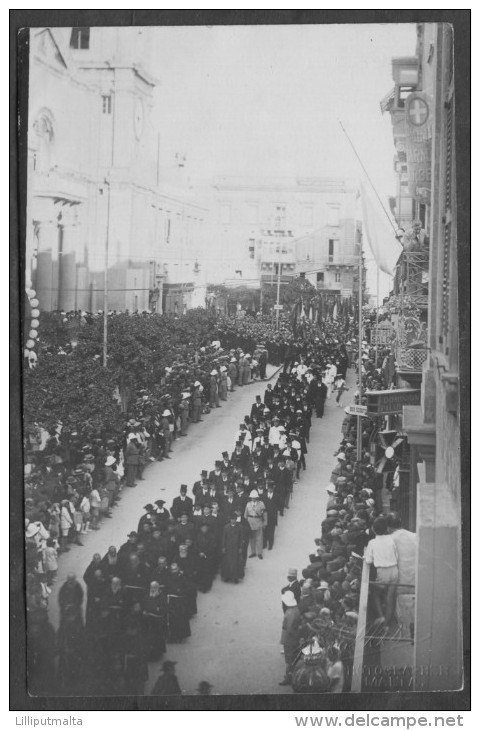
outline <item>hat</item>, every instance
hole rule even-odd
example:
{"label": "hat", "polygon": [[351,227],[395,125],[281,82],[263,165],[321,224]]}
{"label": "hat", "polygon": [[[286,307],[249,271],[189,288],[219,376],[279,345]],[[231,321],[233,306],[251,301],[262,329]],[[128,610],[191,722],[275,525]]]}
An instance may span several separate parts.
{"label": "hat", "polygon": [[287,576],[287,577],[296,578],[297,578],[298,573],[297,569],[288,569]]}
{"label": "hat", "polygon": [[180,489],[180,491],[184,491],[186,492],[188,488],[186,484],[181,484]]}
{"label": "hat", "polygon": [[227,368],[225,366],[221,366],[220,368],[220,372],[226,372]]}
{"label": "hat", "polygon": [[149,504],[145,505],[143,509],[149,512],[152,511],[154,511],[154,506],[152,504],[148,503]]}
{"label": "hat", "polygon": [[233,357],[230,359],[230,363],[234,363],[238,361],[237,360],[235,357]]}
{"label": "hat", "polygon": [[229,455],[227,451],[223,451],[225,452],[222,452],[222,456],[225,458],[228,458]]}
{"label": "hat", "polygon": [[326,489],[327,493],[332,494],[336,494],[336,490],[335,485],[331,484],[329,484]]}
{"label": "hat", "polygon": [[182,399],[186,399],[190,397],[192,395],[188,392],[183,392],[182,395]]}
{"label": "hat", "polygon": [[167,660],[165,661],[164,661],[162,665],[162,669],[164,670],[168,668],[173,668],[176,664],[176,662],[175,661]]}
{"label": "hat", "polygon": [[342,452],[337,455],[337,459],[340,461],[342,461],[346,460],[346,456],[345,453]]}
{"label": "hat", "polygon": [[202,385],[201,384],[198,380],[196,382],[195,380],[194,387],[198,387]]}
{"label": "hat", "polygon": [[106,466],[110,466],[115,463],[116,460],[115,459],[113,456],[108,456],[105,463]]}
{"label": "hat", "polygon": [[282,595],[282,600],[283,604],[287,607],[293,607],[297,606],[297,602],[294,595],[292,591],[287,591]]}
{"label": "hat", "polygon": [[284,432],[285,432],[286,428],[285,430],[285,426],[281,425],[278,427],[279,431]]}
{"label": "hat", "polygon": [[165,500],[159,499],[160,500],[156,500],[155,503],[157,505],[160,507],[161,507],[166,503]]}
{"label": "hat", "polygon": [[208,474],[207,470],[202,470],[201,472],[201,476],[203,477],[207,477],[208,475]]}
{"label": "hat", "polygon": [[217,369],[216,371],[215,369],[211,371],[210,375],[212,375],[213,376],[218,374]]}
{"label": "hat", "polygon": [[126,537],[138,537],[138,536],[137,532],[133,531],[132,531],[126,535],[128,536]]}
{"label": "hat", "polygon": [[254,489],[250,494],[250,499],[258,499],[259,497],[257,490]]}
{"label": "hat", "polygon": [[274,415],[273,417],[273,421],[277,420],[278,422],[280,419],[278,415]]}
{"label": "hat", "polygon": [[171,415],[170,411],[167,409],[162,413],[162,417],[167,417]]}

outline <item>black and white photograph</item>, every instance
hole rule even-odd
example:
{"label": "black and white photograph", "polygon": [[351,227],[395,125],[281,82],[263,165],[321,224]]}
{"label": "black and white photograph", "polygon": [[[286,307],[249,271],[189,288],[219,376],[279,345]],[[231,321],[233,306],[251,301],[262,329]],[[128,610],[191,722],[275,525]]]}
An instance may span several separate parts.
{"label": "black and white photograph", "polygon": [[464,135],[469,135],[468,113],[459,128],[458,107],[466,108],[467,85],[456,91],[457,43],[469,43],[469,12],[463,11],[461,40],[453,22],[371,18],[324,22],[181,23],[115,24],[115,12],[105,21],[76,26],[57,20],[20,29],[22,104],[17,127],[23,156],[19,163],[18,303],[21,425],[16,446],[24,484],[15,483],[21,552],[11,586],[24,597],[27,692],[31,698],[179,698],[239,696],[312,697],[327,708],[333,694],[358,703],[400,694],[438,693],[428,709],[440,709],[444,693],[461,693],[466,687],[466,533],[469,516],[469,439],[464,432],[469,412],[469,281],[468,226],[468,171]]}

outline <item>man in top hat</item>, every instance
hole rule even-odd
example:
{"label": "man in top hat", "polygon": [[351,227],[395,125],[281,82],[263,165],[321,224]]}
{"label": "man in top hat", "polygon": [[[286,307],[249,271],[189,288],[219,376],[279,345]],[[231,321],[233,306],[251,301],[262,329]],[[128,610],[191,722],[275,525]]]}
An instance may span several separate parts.
{"label": "man in top hat", "polygon": [[201,471],[201,479],[196,481],[193,486],[192,490],[192,494],[196,497],[197,493],[206,487],[208,490],[208,482],[207,484],[208,473],[205,469]]}
{"label": "man in top hat", "polygon": [[264,406],[262,403],[261,396],[257,394],[255,403],[252,405],[251,409],[250,418],[252,419],[256,418],[258,421],[263,415]]}
{"label": "man in top hat", "polygon": [[242,442],[243,441],[237,440],[235,445],[235,449],[232,453],[230,459],[231,464],[239,467],[242,473],[246,469],[249,459],[249,455],[244,450]]}
{"label": "man in top hat", "polygon": [[263,561],[263,530],[267,523],[267,515],[264,504],[259,498],[258,492],[254,489],[250,494],[250,498],[245,508],[244,516],[250,527],[250,537],[249,541],[250,553],[249,558],[256,556]]}
{"label": "man in top hat", "polygon": [[230,460],[228,451],[224,451],[223,453],[222,451],[222,470],[226,469],[230,475],[231,471],[232,473],[233,468],[231,463]]}
{"label": "man in top hat", "polygon": [[180,517],[182,513],[191,516],[193,509],[193,500],[187,496],[187,485],[183,484],[180,487],[180,496],[175,497],[172,503],[170,513],[177,521]]}
{"label": "man in top hat", "polygon": [[278,523],[278,513],[280,507],[278,497],[275,493],[274,488],[274,482],[268,479],[267,484],[266,493],[263,499],[267,516],[267,523],[264,529],[263,538],[264,543],[263,547],[269,550],[273,549],[275,529]]}
{"label": "man in top hat", "polygon": [[214,486],[217,491],[223,489],[222,470],[221,472],[222,465],[222,461],[216,459],[215,466],[214,470],[211,470],[208,476],[209,483]]}

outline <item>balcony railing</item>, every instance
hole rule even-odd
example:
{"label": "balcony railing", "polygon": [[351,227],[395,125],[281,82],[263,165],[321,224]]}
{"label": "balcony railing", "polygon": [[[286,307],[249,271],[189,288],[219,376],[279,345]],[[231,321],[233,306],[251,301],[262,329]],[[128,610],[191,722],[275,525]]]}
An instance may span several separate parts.
{"label": "balcony railing", "polygon": [[397,294],[408,297],[412,303],[420,309],[425,309],[428,305],[428,281],[429,255],[428,251],[418,252],[410,252],[404,251],[399,258],[397,264],[397,270],[395,280],[395,288]]}
{"label": "balcony railing", "polygon": [[427,349],[421,348],[408,348],[399,347],[396,351],[396,359],[398,368],[403,370],[422,371],[423,365],[427,358]]}

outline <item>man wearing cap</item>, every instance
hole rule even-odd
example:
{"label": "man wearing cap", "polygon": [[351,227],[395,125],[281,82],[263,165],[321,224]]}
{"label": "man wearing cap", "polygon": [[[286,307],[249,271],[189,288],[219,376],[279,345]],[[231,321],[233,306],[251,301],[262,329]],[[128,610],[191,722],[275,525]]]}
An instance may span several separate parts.
{"label": "man wearing cap", "polygon": [[248,522],[250,529],[250,537],[249,541],[250,553],[249,558],[257,556],[262,560],[263,558],[263,530],[267,523],[267,515],[264,503],[259,500],[258,492],[255,488],[250,494],[250,498],[245,508],[244,517]]}
{"label": "man wearing cap", "polygon": [[181,517],[182,514],[186,514],[190,517],[193,511],[193,500],[187,496],[187,485],[182,484],[180,488],[180,496],[175,497],[172,503],[171,507],[170,512],[173,518],[177,520]]}

